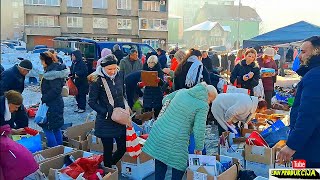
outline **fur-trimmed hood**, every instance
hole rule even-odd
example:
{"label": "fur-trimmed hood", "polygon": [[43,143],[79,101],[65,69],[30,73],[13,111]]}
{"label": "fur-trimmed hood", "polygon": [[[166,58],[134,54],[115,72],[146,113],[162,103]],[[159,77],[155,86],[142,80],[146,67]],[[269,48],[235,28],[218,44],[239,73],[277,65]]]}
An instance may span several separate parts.
{"label": "fur-trimmed hood", "polygon": [[55,63],[53,64],[52,64],[48,67],[46,72],[44,73],[43,78],[48,80],[52,80],[62,78],[67,78],[70,73],[70,71],[66,66]]}

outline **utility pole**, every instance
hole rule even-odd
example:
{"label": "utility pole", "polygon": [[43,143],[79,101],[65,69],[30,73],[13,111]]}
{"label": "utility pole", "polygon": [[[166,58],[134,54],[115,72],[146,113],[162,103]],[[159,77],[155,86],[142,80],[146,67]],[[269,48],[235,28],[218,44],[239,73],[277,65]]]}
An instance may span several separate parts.
{"label": "utility pole", "polygon": [[238,50],[240,47],[240,16],[241,4],[241,0],[239,0],[238,13],[237,29],[237,39],[236,46]]}

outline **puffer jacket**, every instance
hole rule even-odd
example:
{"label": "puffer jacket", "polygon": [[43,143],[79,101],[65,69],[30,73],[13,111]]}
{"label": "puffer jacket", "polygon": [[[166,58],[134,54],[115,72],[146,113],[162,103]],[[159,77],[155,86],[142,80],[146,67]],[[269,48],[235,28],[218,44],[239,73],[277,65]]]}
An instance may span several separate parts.
{"label": "puffer jacket", "polygon": [[143,107],[146,108],[156,108],[161,109],[162,106],[163,92],[161,88],[161,85],[163,81],[163,72],[160,67],[159,63],[156,64],[154,68],[149,68],[146,62],[143,67],[143,70],[148,71],[158,71],[158,76],[160,79],[159,85],[158,87],[154,87],[146,86],[144,91],[143,98]]}
{"label": "puffer jacket", "polygon": [[11,132],[11,129],[9,125],[5,125],[0,127],[0,135],[1,133],[0,140],[0,160],[1,158],[0,165],[0,170],[3,174],[0,173],[0,179],[7,180],[22,180],[29,175],[35,172],[39,169],[39,165],[38,164],[35,160],[31,152],[23,146],[14,141],[9,137],[8,137]]}
{"label": "puffer jacket", "polygon": [[[88,73],[88,68],[84,61],[82,59],[82,55],[80,51],[78,50],[74,51],[71,53],[74,54],[76,58],[76,60],[72,62],[71,69],[70,67],[71,75],[72,79],[73,79],[75,84],[78,89],[78,93],[81,94],[88,94],[89,87],[87,79]],[[77,77],[75,76],[76,74],[77,76]]]}
{"label": "puffer jacket", "polygon": [[230,120],[234,123],[239,122],[237,121],[247,122],[249,119],[255,112],[257,108],[258,104],[258,98],[253,96],[250,96],[246,94],[236,93],[223,93],[218,95],[214,101],[212,102],[211,111],[215,119],[217,120],[221,127],[222,127],[226,130],[228,130],[227,125],[226,127],[226,122]]}
{"label": "puffer jacket", "polygon": [[209,108],[208,103],[208,92],[206,88],[203,84],[199,84],[189,89],[183,89],[174,92],[164,97],[163,102],[164,103],[168,100],[171,102],[162,115],[160,115],[155,123],[145,144],[143,150],[147,154],[171,167],[181,171],[185,171],[187,167],[189,141],[191,132],[194,132],[195,144],[195,150],[202,150],[204,146],[205,128],[207,116]]}
{"label": "puffer jacket", "polygon": [[100,67],[97,73],[98,77],[95,81],[90,84],[89,99],[89,106],[97,112],[97,116],[95,124],[95,136],[102,138],[112,138],[119,137],[126,134],[126,126],[117,123],[112,120],[111,117],[113,110],[113,108],[109,102],[102,80],[102,78],[105,78],[109,86],[112,95],[114,100],[114,107],[118,107],[125,108],[124,98],[125,96],[124,78],[123,73],[119,72],[118,73],[113,81],[102,72],[102,68]]}
{"label": "puffer jacket", "polygon": [[64,66],[57,63],[53,63],[47,67],[44,74],[43,78],[41,82],[41,89],[42,97],[41,99],[42,103],[46,103],[46,104],[49,108],[47,114],[47,123],[40,126],[46,129],[54,130],[58,129],[62,127],[64,123],[64,102],[61,94],[65,79],[68,76],[69,72],[67,69],[62,69],[65,67]]}
{"label": "puffer jacket", "polygon": [[[252,97],[254,94],[253,88],[257,86],[259,84],[260,74],[260,70],[258,65],[256,62],[252,62],[252,63],[248,65],[246,64],[246,60],[243,60],[237,64],[233,70],[231,74],[230,81],[233,85],[237,79],[237,85],[241,85],[241,88],[244,88],[250,90]],[[254,74],[253,78],[250,79],[246,81],[242,80],[244,75],[250,73],[248,72],[253,72]]]}

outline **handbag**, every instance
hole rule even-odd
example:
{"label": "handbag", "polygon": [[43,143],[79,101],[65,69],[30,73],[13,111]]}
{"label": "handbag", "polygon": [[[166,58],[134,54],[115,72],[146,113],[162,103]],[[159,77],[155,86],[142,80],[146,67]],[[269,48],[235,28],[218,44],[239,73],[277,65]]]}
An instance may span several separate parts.
{"label": "handbag", "polygon": [[[109,102],[113,108],[113,113],[112,111],[111,119],[115,122],[123,125],[127,125],[129,126],[131,125],[131,121],[130,114],[127,110],[120,107],[114,107],[114,100],[111,93],[110,89],[105,78],[101,78],[107,95]],[[124,97],[124,103],[127,104],[127,102]]]}

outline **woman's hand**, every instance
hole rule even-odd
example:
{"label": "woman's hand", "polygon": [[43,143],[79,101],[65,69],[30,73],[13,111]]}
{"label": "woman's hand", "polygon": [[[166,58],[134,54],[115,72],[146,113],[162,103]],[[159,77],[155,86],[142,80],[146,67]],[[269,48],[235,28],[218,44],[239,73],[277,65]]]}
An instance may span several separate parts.
{"label": "woman's hand", "polygon": [[252,73],[251,71],[249,74],[248,72],[249,79],[252,79],[254,75],[253,71]]}
{"label": "woman's hand", "polygon": [[247,75],[244,75],[243,78],[244,81],[248,81],[249,79]]}
{"label": "woman's hand", "polygon": [[202,151],[198,150],[195,150],[194,153],[198,155],[202,155]]}
{"label": "woman's hand", "polygon": [[11,131],[12,135],[19,135],[25,133],[25,132],[24,128],[21,128],[17,129],[12,129]]}
{"label": "woman's hand", "polygon": [[164,68],[163,71],[165,74],[170,74],[170,70],[171,72],[170,68]]}

